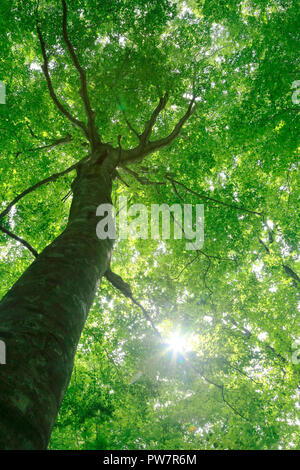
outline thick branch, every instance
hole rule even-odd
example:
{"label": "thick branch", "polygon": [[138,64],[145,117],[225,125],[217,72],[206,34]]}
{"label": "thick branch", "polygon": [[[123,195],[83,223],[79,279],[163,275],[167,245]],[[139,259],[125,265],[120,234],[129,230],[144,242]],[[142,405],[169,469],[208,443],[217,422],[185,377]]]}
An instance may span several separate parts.
{"label": "thick branch", "polygon": [[263,241],[259,238],[260,239],[258,239],[260,243],[264,248],[267,253],[270,254],[270,250],[269,249]]}
{"label": "thick branch", "polygon": [[54,103],[62,114],[66,116],[73,124],[81,129],[84,133],[87,138],[89,137],[88,132],[84,123],[80,121],[73,117],[71,113],[63,106],[57,97],[53,87],[49,72],[49,62],[47,56],[45,43],[40,29],[37,22],[37,31],[41,47],[41,49],[44,61],[42,67],[46,80],[50,95]]}
{"label": "thick branch", "polygon": [[100,143],[100,138],[96,129],[95,124],[95,112],[92,110],[88,93],[87,86],[86,72],[85,71],[80,64],[72,43],[71,42],[68,36],[67,27],[67,5],[65,0],[61,0],[62,2],[63,14],[63,20],[62,24],[63,32],[63,37],[69,51],[72,60],[74,65],[79,73],[81,85],[80,94],[83,101],[88,122],[88,132],[90,140],[94,147]]}
{"label": "thick branch", "polygon": [[168,145],[174,141],[178,136],[183,126],[188,119],[192,114],[195,109],[194,103],[196,98],[192,98],[192,99],[186,112],[183,116],[175,126],[173,130],[167,137],[151,142],[149,142],[149,151],[152,152],[158,150],[158,149]]}
{"label": "thick branch", "polygon": [[1,231],[10,237],[19,242],[24,246],[37,258],[38,256],[38,252],[26,241],[20,237],[12,233],[12,232],[0,225],[0,231]]}
{"label": "thick branch", "polygon": [[165,107],[167,103],[168,97],[168,93],[164,93],[166,94],[164,96],[160,98],[159,103],[153,112],[148,122],[147,122],[144,130],[140,137],[142,144],[144,144],[148,142],[154,125],[158,116],[160,113]]}
{"label": "thick branch", "polygon": [[282,264],[284,270],[286,274],[296,282],[296,287],[298,282],[299,283],[300,283],[300,279],[298,275],[287,265],[286,264]]}
{"label": "thick branch", "polygon": [[121,161],[124,164],[138,162],[142,161],[145,156],[171,144],[178,136],[182,128],[193,112],[195,108],[194,104],[195,100],[194,96],[190,102],[190,103],[186,112],[178,122],[175,126],[172,132],[167,136],[163,138],[153,141],[148,140],[151,134],[152,129],[156,119],[160,111],[165,107],[167,98],[167,94],[161,99],[159,104],[152,114],[151,118],[148,122],[142,135],[140,144],[136,147],[132,149],[128,150],[123,150],[123,153]]}

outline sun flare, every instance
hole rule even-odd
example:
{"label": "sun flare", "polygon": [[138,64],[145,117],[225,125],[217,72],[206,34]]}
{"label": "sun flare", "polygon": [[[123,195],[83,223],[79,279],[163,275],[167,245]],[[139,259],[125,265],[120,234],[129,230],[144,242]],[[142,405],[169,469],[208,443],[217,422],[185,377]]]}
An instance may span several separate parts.
{"label": "sun flare", "polygon": [[184,336],[177,333],[173,333],[167,340],[167,342],[171,350],[175,351],[173,352],[178,352],[182,353],[186,351],[187,347],[187,343],[185,338]]}

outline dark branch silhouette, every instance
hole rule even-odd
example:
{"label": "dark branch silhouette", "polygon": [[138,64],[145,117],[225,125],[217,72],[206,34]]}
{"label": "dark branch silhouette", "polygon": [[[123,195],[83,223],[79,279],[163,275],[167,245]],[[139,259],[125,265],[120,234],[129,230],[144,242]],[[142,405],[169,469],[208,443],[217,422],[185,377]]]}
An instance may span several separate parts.
{"label": "dark branch silhouette", "polygon": [[159,103],[155,109],[154,110],[148,122],[147,122],[144,130],[140,137],[142,144],[148,143],[150,137],[152,132],[153,127],[156,121],[158,116],[160,113],[165,107],[167,103],[168,97],[168,92],[167,94],[166,92],[164,96],[160,98]]}
{"label": "dark branch silhouette", "polygon": [[193,190],[189,188],[184,184],[181,182],[174,179],[170,176],[166,174],[166,178],[172,183],[176,185],[176,184],[182,187],[187,191],[196,196],[205,200],[208,200],[217,204],[223,205],[233,209],[238,210],[252,214],[260,216],[263,216],[263,214],[259,212],[250,210],[246,208],[221,201],[214,198],[209,197],[205,195],[200,194]]}
{"label": "dark branch silhouette", "polygon": [[70,143],[72,140],[72,136],[68,134],[66,137],[60,138],[55,140],[51,143],[37,147],[30,148],[23,151],[18,151],[15,156],[17,157],[21,154],[23,153],[39,151],[43,150],[50,149],[54,148],[60,145],[62,145],[66,143]]}
{"label": "dark branch silhouette", "polygon": [[7,215],[11,209],[21,198],[37,189],[41,186],[50,182],[55,181],[60,177],[76,169],[83,159],[81,161],[76,163],[72,165],[68,168],[58,173],[56,173],[42,180],[30,187],[25,190],[14,198],[0,214],[0,219],[1,219]]}
{"label": "dark branch silhouette", "polygon": [[171,144],[178,136],[182,128],[195,109],[194,103],[195,101],[195,97],[193,97],[189,104],[187,111],[177,123],[171,133],[167,136],[163,138],[152,141],[149,140],[155,123],[159,114],[166,106],[168,98],[168,92],[159,100],[159,103],[153,112],[149,120],[146,124],[144,131],[140,136],[140,142],[138,146],[132,149],[122,151],[121,164],[122,165],[130,163],[137,163],[142,161],[145,156]]}
{"label": "dark branch silhouette", "polygon": [[45,43],[42,34],[37,20],[36,26],[44,62],[42,66],[42,69],[44,73],[51,98],[54,103],[61,113],[67,117],[74,125],[82,130],[87,138],[89,138],[89,134],[87,129],[84,123],[73,117],[71,113],[62,105],[57,96],[54,90],[49,72],[49,63],[46,51]]}
{"label": "dark branch silhouette", "polygon": [[95,124],[95,112],[92,110],[88,93],[87,85],[86,72],[80,64],[72,43],[69,38],[67,30],[67,5],[65,0],[61,0],[62,2],[63,14],[63,20],[62,24],[63,32],[63,37],[69,51],[72,61],[79,74],[80,78],[81,85],[80,94],[82,98],[88,122],[88,136],[93,148],[94,148],[101,143]]}
{"label": "dark branch silhouette", "polygon": [[16,235],[9,230],[0,225],[0,231],[1,231],[10,237],[19,242],[24,246],[37,258],[38,256],[38,252],[26,241],[20,237]]}

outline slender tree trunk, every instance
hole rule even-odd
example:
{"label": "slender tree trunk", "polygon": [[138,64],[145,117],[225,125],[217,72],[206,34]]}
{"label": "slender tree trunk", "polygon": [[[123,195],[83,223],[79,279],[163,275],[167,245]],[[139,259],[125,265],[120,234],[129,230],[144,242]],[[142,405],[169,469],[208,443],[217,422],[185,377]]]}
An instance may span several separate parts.
{"label": "slender tree trunk", "polygon": [[81,334],[99,282],[108,267],[112,249],[112,240],[99,240],[96,235],[96,208],[100,203],[111,203],[111,194],[113,174],[118,156],[116,151],[102,147],[97,155],[92,155],[92,161],[97,163],[83,165],[72,185],[73,199],[67,226],[63,233],[46,248],[24,273],[2,300],[0,307],[0,339],[4,340],[7,346],[6,365],[0,365],[0,449],[45,449],[48,444],[51,432],[72,373],[74,357]]}

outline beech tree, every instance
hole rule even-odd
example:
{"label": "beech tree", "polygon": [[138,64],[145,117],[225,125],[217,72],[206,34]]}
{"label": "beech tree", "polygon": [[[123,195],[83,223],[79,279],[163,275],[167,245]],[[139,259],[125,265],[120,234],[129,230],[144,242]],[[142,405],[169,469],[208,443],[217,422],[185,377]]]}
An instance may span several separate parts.
{"label": "beech tree", "polygon": [[[299,13],[296,2],[260,1],[232,2],[155,0],[2,1],[0,28],[1,39],[0,78],[6,85],[6,103],[1,105],[1,275],[0,338],[6,346],[6,364],[0,365],[0,449],[47,449],[52,431],[51,448],[139,449],[292,448],[299,445],[297,414],[299,385],[297,311],[297,165],[299,150],[299,101],[293,95],[299,74],[299,58],[297,54]],[[122,195],[132,204],[204,204],[204,246],[188,251],[184,230],[182,239],[99,239],[96,233],[98,205],[117,202]]]}

